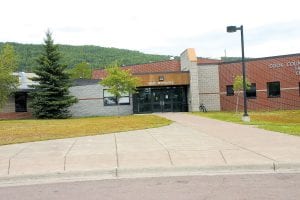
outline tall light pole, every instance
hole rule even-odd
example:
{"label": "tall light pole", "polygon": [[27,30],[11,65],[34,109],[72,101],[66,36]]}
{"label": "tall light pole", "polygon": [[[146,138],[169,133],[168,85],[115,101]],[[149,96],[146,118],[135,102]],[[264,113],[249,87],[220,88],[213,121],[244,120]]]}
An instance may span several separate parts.
{"label": "tall light pole", "polygon": [[228,33],[237,32],[235,31],[240,30],[241,32],[241,40],[242,58],[242,65],[243,83],[243,88],[244,106],[244,112],[242,120],[245,121],[250,122],[250,118],[247,111],[247,104],[246,87],[246,68],[245,64],[244,49],[244,40],[243,29],[243,25],[239,26],[241,27],[231,26],[227,26],[227,31]]}

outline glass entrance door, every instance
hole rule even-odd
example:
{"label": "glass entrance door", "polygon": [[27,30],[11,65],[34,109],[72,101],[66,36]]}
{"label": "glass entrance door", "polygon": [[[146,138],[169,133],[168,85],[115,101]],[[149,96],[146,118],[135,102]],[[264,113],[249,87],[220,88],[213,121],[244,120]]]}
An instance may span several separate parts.
{"label": "glass entrance door", "polygon": [[182,112],[187,111],[187,103],[186,90],[186,86],[167,86],[165,87],[156,87],[142,88],[138,88],[137,93],[133,95],[133,109],[134,113],[141,113],[164,112]]}
{"label": "glass entrance door", "polygon": [[172,112],[172,94],[171,90],[167,90],[165,91],[164,91],[162,95],[163,95],[163,97],[162,100],[163,98],[162,112]]}
{"label": "glass entrance door", "polygon": [[164,102],[163,101],[163,95],[161,91],[162,90],[153,90],[152,93],[152,108],[153,112],[163,112],[162,107]]}
{"label": "glass entrance door", "polygon": [[152,99],[153,97],[152,104],[153,112],[172,112],[173,108],[173,102],[172,95],[173,95],[171,90],[161,89],[155,89],[153,90],[152,91]]}

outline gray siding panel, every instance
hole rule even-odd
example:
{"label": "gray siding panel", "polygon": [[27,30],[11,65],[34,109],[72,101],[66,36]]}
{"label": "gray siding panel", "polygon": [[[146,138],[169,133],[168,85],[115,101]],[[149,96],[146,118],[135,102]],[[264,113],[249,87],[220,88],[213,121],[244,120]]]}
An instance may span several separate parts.
{"label": "gray siding panel", "polygon": [[124,115],[129,115],[133,113],[132,99],[131,98],[130,105],[108,106],[104,106],[103,97],[103,91],[104,87],[99,84],[94,84],[96,85],[75,86],[70,88],[70,91],[73,96],[77,97],[79,101],[77,103],[70,107],[71,112],[74,117],[93,116],[103,116]]}

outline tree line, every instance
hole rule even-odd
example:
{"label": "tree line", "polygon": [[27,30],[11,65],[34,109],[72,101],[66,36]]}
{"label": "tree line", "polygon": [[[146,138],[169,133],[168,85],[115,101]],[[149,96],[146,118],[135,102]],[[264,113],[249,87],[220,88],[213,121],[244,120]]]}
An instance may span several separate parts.
{"label": "tree line", "polygon": [[[117,60],[121,65],[128,65],[144,63],[159,61],[169,59],[170,56],[162,55],[146,54],[138,51],[126,50],[127,49],[110,48],[88,45],[81,46],[63,45],[58,45],[62,56],[61,62],[67,65],[67,69],[72,69],[77,65],[81,63],[86,63],[92,69],[104,68],[112,63]],[[8,43],[0,43],[0,49],[2,49],[5,44],[10,44],[15,50],[18,57],[18,61],[17,71],[33,72],[37,65],[36,61],[43,50],[43,44],[23,44],[10,42]]]}

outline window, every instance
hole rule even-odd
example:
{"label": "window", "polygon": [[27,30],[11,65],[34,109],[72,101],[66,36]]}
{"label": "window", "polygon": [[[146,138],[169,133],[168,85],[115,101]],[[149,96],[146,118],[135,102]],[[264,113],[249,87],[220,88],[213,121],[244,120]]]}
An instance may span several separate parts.
{"label": "window", "polygon": [[229,96],[233,96],[234,94],[233,85],[227,85],[226,88],[226,93],[227,91],[226,95]]}
{"label": "window", "polygon": [[[110,106],[117,105],[117,101],[116,97],[111,94],[108,90],[103,90],[103,94],[104,106]],[[130,103],[130,98],[128,93],[123,95],[119,98],[119,105],[129,105]]]}
{"label": "window", "polygon": [[119,98],[119,105],[129,105],[130,103],[130,97],[128,96],[121,96],[123,97]]}
{"label": "window", "polygon": [[256,98],[256,83],[251,83],[251,85],[249,89],[247,90],[246,91],[246,96],[249,98]]}
{"label": "window", "polygon": [[268,82],[267,85],[267,93],[269,98],[281,97],[280,96],[280,82],[278,81],[276,82]]}

